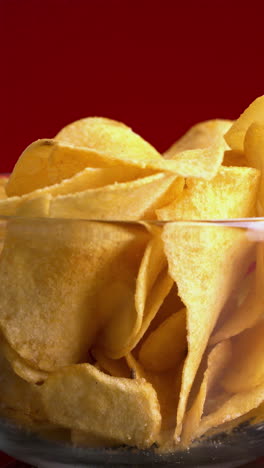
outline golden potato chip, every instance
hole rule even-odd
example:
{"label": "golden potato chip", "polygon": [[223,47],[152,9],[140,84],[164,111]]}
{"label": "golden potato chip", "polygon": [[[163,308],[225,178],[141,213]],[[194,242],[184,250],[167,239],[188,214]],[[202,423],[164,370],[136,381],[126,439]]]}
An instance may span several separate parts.
{"label": "golden potato chip", "polygon": [[1,344],[2,351],[6,359],[7,359],[15,373],[24,380],[31,383],[41,383],[47,378],[49,374],[38,369],[35,369],[32,367],[15,352],[4,339]]}
{"label": "golden potato chip", "polygon": [[49,377],[41,387],[44,406],[48,416],[51,421],[65,427],[89,432],[94,436],[113,440],[120,444],[135,445],[142,448],[151,446],[155,441],[160,429],[161,417],[156,393],[151,385],[140,379],[133,380],[129,379],[112,377],[101,372],[89,364],[80,364],[61,369]]}
{"label": "golden potato chip", "polygon": [[212,428],[217,427],[223,424],[231,421],[237,419],[246,414],[263,403],[264,387],[263,383],[251,389],[252,390],[237,393],[229,398],[221,407],[214,412],[202,418],[201,423],[198,429],[197,433],[197,437],[199,437]]}
{"label": "golden potato chip", "polygon": [[263,358],[264,348],[264,341],[263,337],[264,329],[264,322],[260,322],[254,327],[246,330],[232,339],[232,360],[228,369],[221,381],[221,385],[227,392],[236,393],[248,391],[264,382],[264,362]]}
{"label": "golden potato chip", "polygon": [[7,410],[20,414],[21,417],[26,416],[30,420],[47,420],[46,415],[41,400],[40,389],[41,387],[32,383],[27,382],[14,373],[9,363],[1,351],[0,353],[0,369],[1,381],[0,404],[0,413],[3,414],[7,408]]}
{"label": "golden potato chip", "polygon": [[207,367],[198,393],[191,407],[186,414],[184,420],[181,441],[183,445],[187,445],[195,438],[203,414],[205,401],[213,386],[217,384],[222,374],[230,360],[232,352],[231,343],[227,340],[215,346],[208,356]]}
{"label": "golden potato chip", "polygon": [[[258,170],[252,168],[228,167],[222,167],[219,171],[215,178],[210,181],[197,180],[192,178],[186,181],[187,188],[182,193],[181,197],[167,206],[156,211],[159,220],[171,220],[175,219],[190,220],[198,220],[229,219],[238,217],[239,204],[243,203],[243,208],[240,213],[245,213],[245,216],[254,216],[258,186],[260,174]],[[221,195],[224,190],[225,196],[225,202]]]}
{"label": "golden potato chip", "polygon": [[186,355],[187,349],[186,313],[186,308],[174,313],[161,324],[156,330],[151,333],[143,343],[139,352],[139,360],[145,369],[155,372],[163,372],[176,367],[182,362]]}
{"label": "golden potato chip", "polygon": [[15,196],[30,192],[36,189],[49,185],[48,174],[48,169],[50,154],[53,148],[52,140],[44,140],[38,140],[27,147],[21,155],[16,164],[12,172],[6,185],[6,192],[8,196]]}
{"label": "golden potato chip", "polygon": [[55,140],[76,146],[88,147],[114,156],[119,155],[125,159],[128,157],[133,157],[133,159],[145,160],[149,158],[159,158],[160,156],[153,146],[152,146],[130,128],[124,124],[111,119],[96,117],[89,117],[73,122],[65,127],[56,135]]}
{"label": "golden potato chip", "polygon": [[159,275],[151,290],[146,303],[144,311],[143,319],[140,328],[136,334],[130,339],[128,351],[127,352],[135,348],[142,338],[147,330],[150,324],[155,317],[163,303],[166,297],[169,293],[173,285],[173,281],[169,275],[166,267]]}
{"label": "golden potato chip", "polygon": [[[75,181],[66,183],[66,190],[70,191],[71,187],[81,186],[91,180],[92,186],[100,184],[101,171],[95,174],[91,169],[112,168],[112,172],[105,176],[111,180],[117,176],[117,182],[120,177],[120,169],[116,166],[121,164],[129,166],[128,162],[119,156],[109,156],[91,149],[83,148],[76,148],[70,145],[69,146],[51,139],[47,140],[38,140],[34,142],[26,148],[18,160],[6,186],[6,192],[9,197],[26,194],[36,190],[58,184],[64,180],[69,179],[87,168],[85,177],[77,177]],[[127,177],[124,173],[124,180],[133,178],[143,170],[143,175],[149,175],[149,170],[144,174],[144,165],[137,167],[137,163],[127,168]]]}
{"label": "golden potato chip", "polygon": [[[264,291],[263,287],[264,263],[263,246],[261,242],[257,246],[257,257],[256,272],[248,276],[251,280],[248,286],[247,294],[243,301],[233,305],[233,310],[230,310],[222,322],[221,326],[216,329],[210,340],[210,344],[214,344],[220,341],[237,335],[246,329],[252,327],[262,318],[263,312]],[[246,287],[244,280],[243,287]]]}
{"label": "golden potato chip", "polygon": [[[127,292],[126,278],[135,275],[139,265],[128,262],[135,247],[144,250],[148,236],[132,229],[107,223],[78,222],[51,220],[40,218],[33,221],[30,217],[10,221],[4,247],[0,259],[0,288],[1,292],[0,317],[0,326],[5,337],[15,351],[32,366],[47,372],[68,364],[87,361],[87,353],[95,338],[99,328],[110,315],[106,301],[104,310],[98,315],[98,298],[109,282],[113,283],[120,278],[124,279],[124,287]],[[32,314],[32,302],[35,306]],[[12,304],[12,314],[9,313]],[[126,264],[124,258],[128,258]]]}
{"label": "golden potato chip", "polygon": [[170,202],[182,191],[183,185],[183,180],[173,175],[169,175],[160,173],[155,175],[134,181],[125,183],[115,184],[92,190],[87,190],[76,194],[56,197],[51,200],[50,207],[50,217],[59,218],[99,219],[118,220],[155,219],[155,210],[160,207]]}
{"label": "golden potato chip", "polygon": [[225,135],[225,139],[232,150],[243,152],[244,148],[244,139],[247,131],[251,124],[255,122],[264,123],[264,96],[260,96],[252,102],[249,106],[232,125]]}
{"label": "golden potato chip", "polygon": [[178,140],[164,153],[164,157],[169,159],[173,157],[178,153],[182,152],[186,150],[192,150],[200,148],[206,148],[215,144],[223,142],[223,136],[228,130],[232,124],[232,121],[228,120],[220,119],[216,119],[214,120],[210,120],[198,123],[192,127]]}
{"label": "golden potato chip", "polygon": [[156,314],[154,318],[149,325],[144,336],[144,338],[148,336],[151,332],[158,328],[164,321],[174,313],[178,311],[184,307],[183,303],[178,295],[178,291],[177,286],[175,282],[173,282],[172,288],[164,300],[164,301],[159,309],[158,313]]}
{"label": "golden potato chip", "polygon": [[[156,392],[160,406],[161,416],[161,433],[175,427],[175,422],[180,386],[177,386],[178,378],[182,371],[182,366],[178,366],[177,370],[175,368],[167,372],[163,372],[162,374],[149,371],[144,368],[135,358],[131,352],[126,357],[127,363],[134,373],[136,378],[143,378],[152,385]],[[159,440],[161,435],[159,434]]]}
{"label": "golden potato chip", "polygon": [[[164,228],[163,239],[169,266],[169,273],[177,284],[180,296],[187,309],[188,353],[183,372],[182,386],[177,418],[178,422],[177,437],[180,433],[188,395],[194,378],[210,335],[223,306],[236,284],[245,273],[251,253],[252,246],[243,230],[211,225],[201,224],[193,225],[175,222],[167,224]],[[167,207],[157,211],[159,219],[208,219],[246,217],[251,215],[255,205],[258,180],[258,174],[255,170],[248,168],[222,168],[217,176],[210,182],[187,180],[188,186],[178,203],[174,202]]]}
{"label": "golden potato chip", "polygon": [[264,134],[264,95],[263,97],[263,118],[262,123],[254,123],[249,127],[245,136],[244,145],[245,156],[248,160],[249,164],[253,167],[259,169],[261,174],[260,181],[258,203],[258,216],[264,216],[264,177],[263,173],[264,169],[264,158],[263,154]]}
{"label": "golden potato chip", "polygon": [[195,177],[201,179],[209,180],[213,178],[217,173],[222,163],[224,156],[225,148],[225,144],[223,143],[211,146],[207,148],[199,149],[188,150],[178,153],[171,157],[167,162],[175,165],[175,170],[177,170],[178,175],[185,177]]}
{"label": "golden potato chip", "polygon": [[112,376],[129,378],[131,377],[131,373],[129,368],[126,362],[125,358],[117,359],[112,359],[105,356],[103,352],[98,348],[93,348],[91,351],[92,355],[96,360],[99,364],[102,370]]}

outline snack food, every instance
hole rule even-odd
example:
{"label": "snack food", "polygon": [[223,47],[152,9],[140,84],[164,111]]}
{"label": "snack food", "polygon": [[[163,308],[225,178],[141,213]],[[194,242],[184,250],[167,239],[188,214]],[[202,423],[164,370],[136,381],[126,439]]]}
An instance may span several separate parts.
{"label": "snack food", "polygon": [[[33,428],[45,425],[66,431],[74,444],[96,446],[115,446],[124,444],[144,448],[157,444],[173,450],[179,445],[189,445],[193,439],[231,419],[246,415],[264,401],[262,284],[263,278],[263,245],[254,243],[245,229],[227,226],[222,220],[263,216],[264,97],[257,99],[236,122],[217,120],[197,124],[162,156],[148,143],[122,123],[102,118],[87,118],[73,123],[61,130],[55,138],[35,141],[23,152],[10,177],[1,187],[0,212],[2,219],[2,250],[0,254],[0,365],[0,413]],[[248,354],[245,360],[242,354],[244,348]]]}

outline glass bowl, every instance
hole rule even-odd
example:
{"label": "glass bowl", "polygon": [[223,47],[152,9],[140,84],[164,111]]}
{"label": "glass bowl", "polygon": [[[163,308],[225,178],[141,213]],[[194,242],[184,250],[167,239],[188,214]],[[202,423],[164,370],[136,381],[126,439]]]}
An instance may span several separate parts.
{"label": "glass bowl", "polygon": [[[264,218],[225,220],[160,222],[153,221],[90,220],[20,217],[0,217],[0,279],[3,283],[0,302],[10,298],[9,315],[20,301],[28,326],[29,337],[36,325],[34,315],[28,318],[27,313],[38,308],[50,287],[51,294],[60,289],[64,295],[64,287],[60,280],[60,275],[77,278],[76,295],[66,297],[65,304],[66,310],[74,311],[79,298],[79,284],[94,282],[93,296],[96,306],[93,321],[99,314],[101,329],[110,323],[114,316],[113,307],[120,308],[126,313],[126,301],[131,300],[139,284],[137,277],[142,260],[150,243],[154,245],[148,257],[148,268],[155,267],[159,272],[151,278],[148,294],[153,293],[158,289],[162,271],[168,272],[168,264],[163,260],[158,261],[162,255],[153,241],[163,239],[166,232],[177,246],[186,246],[181,262],[189,276],[196,276],[194,257],[215,263],[215,273],[224,277],[225,293],[218,313],[211,325],[210,336],[220,330],[233,306],[242,301],[255,285],[255,279],[259,272],[258,261],[264,237]],[[24,394],[19,402],[13,399],[14,387],[0,392],[0,449],[13,457],[40,467],[73,466],[154,466],[235,467],[264,455],[264,423],[251,412],[239,413],[234,423],[229,423],[227,418],[217,427],[195,439],[188,448],[175,447],[172,451],[161,452],[157,444],[142,450],[124,443],[113,447],[89,447],[71,442],[71,427],[64,425],[36,424],[35,420],[27,424],[29,402]],[[110,374],[86,349],[86,359],[77,339],[78,345],[74,351],[79,356],[74,363],[89,362],[104,372]],[[162,316],[157,319],[161,304],[146,323],[145,334],[151,326],[153,331],[160,325]],[[40,348],[49,338],[50,328],[47,322],[47,328],[38,336]],[[206,417],[217,410],[212,393],[211,402],[201,417]],[[44,362],[43,381],[36,379],[35,385],[41,388],[49,372]],[[112,291],[127,292],[117,304],[113,299]],[[65,317],[63,333],[71,333],[70,317]],[[118,355],[121,346],[120,342],[110,342],[111,349]],[[99,345],[102,331],[97,329],[91,344],[98,339]],[[113,322],[125,332],[124,323],[120,318]],[[71,332],[83,338],[82,326]],[[138,341],[142,344],[142,336],[132,348],[138,358]],[[45,282],[44,294],[39,285],[39,276]],[[214,392],[221,384],[222,373],[214,387]],[[61,335],[57,341],[65,344]],[[8,341],[12,346],[12,337],[8,337]],[[16,374],[22,375],[16,366]],[[27,340],[26,333],[22,340]],[[132,371],[130,378],[135,378]],[[26,307],[25,298],[29,301]],[[126,338],[122,334],[121,341]]]}

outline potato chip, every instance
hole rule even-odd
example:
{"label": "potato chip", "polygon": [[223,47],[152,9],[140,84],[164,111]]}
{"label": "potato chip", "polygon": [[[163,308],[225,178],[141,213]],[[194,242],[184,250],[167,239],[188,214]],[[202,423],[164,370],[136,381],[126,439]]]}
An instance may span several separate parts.
{"label": "potato chip", "polygon": [[238,421],[241,416],[245,415],[255,408],[257,408],[263,401],[264,387],[263,383],[251,389],[251,390],[238,393],[232,396],[218,409],[214,412],[204,417],[201,422],[200,426],[197,432],[197,437],[199,437],[210,429],[217,427],[223,424],[231,421],[237,419]]}
{"label": "potato chip", "polygon": [[45,409],[50,420],[64,427],[90,432],[94,436],[113,440],[120,444],[135,445],[142,448],[151,446],[156,440],[160,427],[161,419],[158,400],[153,387],[142,379],[131,380],[129,379],[112,377],[101,372],[89,364],[80,364],[61,369],[49,377],[41,387],[44,405]]}
{"label": "potato chip", "polygon": [[61,196],[56,197],[51,200],[50,209],[50,216],[56,218],[102,219],[115,220],[130,220],[143,219],[150,220],[155,219],[155,210],[165,204],[169,203],[182,191],[183,185],[183,180],[173,175],[169,175],[161,173],[131,182],[116,184],[71,195]]}
{"label": "potato chip", "polygon": [[44,140],[38,140],[27,147],[21,155],[16,164],[12,172],[6,185],[6,192],[8,196],[15,196],[30,192],[36,189],[49,185],[48,174],[48,169],[50,154],[53,148],[52,140]]}
{"label": "potato chip", "polygon": [[[243,209],[241,213],[246,212],[245,216],[254,216],[255,212],[256,199],[260,174],[258,170],[252,168],[226,167],[222,167],[215,178],[210,181],[197,180],[192,178],[186,181],[187,188],[182,192],[182,196],[170,205],[157,211],[158,219],[163,220],[183,219],[184,220],[197,220],[229,219],[236,218],[239,204],[243,203]],[[226,201],[225,203],[221,195],[224,189]]]}
{"label": "potato chip", "polygon": [[[112,284],[119,278],[123,278],[125,291],[127,291],[126,279],[136,274],[133,265],[129,260],[135,247],[142,251],[146,245],[147,235],[131,229],[111,224],[49,220],[42,218],[35,220],[23,218],[10,221],[4,248],[0,258],[0,287],[2,300],[0,306],[0,326],[5,337],[15,351],[32,366],[45,371],[50,371],[64,365],[87,360],[87,353],[95,338],[99,328],[109,316],[108,303],[98,315],[98,298],[110,280]],[[34,303],[34,314],[32,314],[32,303]]]}
{"label": "potato chip", "polygon": [[191,407],[186,414],[183,425],[183,429],[181,441],[184,445],[188,445],[195,437],[203,414],[205,401],[213,386],[217,384],[222,374],[230,360],[232,352],[231,343],[227,340],[215,346],[208,356],[207,367],[198,393]]}
{"label": "potato chip", "polygon": [[139,352],[139,360],[145,369],[155,372],[163,372],[176,367],[183,361],[186,355],[187,349],[186,313],[186,309],[185,308],[173,314],[168,318],[154,331],[153,331],[143,343]]}
{"label": "potato chip", "polygon": [[216,119],[214,120],[210,120],[203,122],[197,124],[192,127],[178,140],[164,153],[164,157],[169,159],[173,157],[178,153],[188,150],[194,150],[200,148],[206,148],[211,146],[218,142],[221,143],[223,142],[223,136],[228,130],[232,124],[232,121],[228,120],[220,119]]}
{"label": "potato chip", "polygon": [[95,358],[100,367],[103,371],[103,372],[107,373],[112,376],[129,378],[131,377],[131,373],[129,368],[126,362],[125,358],[117,359],[112,359],[105,356],[103,352],[98,348],[93,348],[91,351],[92,356]]}
{"label": "potato chip", "polygon": [[1,351],[0,356],[0,369],[1,381],[0,404],[0,413],[3,414],[7,410],[17,413],[23,419],[23,415],[29,420],[47,420],[46,415],[41,400],[40,389],[41,387],[32,383],[27,382],[14,373],[9,363]]}
{"label": "potato chip", "polygon": [[264,95],[263,97],[263,124],[254,123],[249,127],[245,136],[244,145],[245,155],[248,160],[250,165],[260,170],[261,177],[260,178],[259,194],[258,205],[258,212],[259,216],[264,216],[264,177],[263,173],[264,169],[264,158],[263,154],[264,134]]}
{"label": "potato chip", "polygon": [[[149,371],[144,368],[135,358],[131,352],[126,357],[126,359],[128,364],[133,371],[136,378],[143,378],[152,385],[156,392],[160,406],[161,416],[161,433],[175,427],[175,422],[180,386],[178,385],[178,378],[182,371],[182,366],[180,365],[176,370],[175,368],[167,372],[163,372],[162,374]],[[159,433],[159,440],[161,436]]]}
{"label": "potato chip", "polygon": [[255,327],[246,330],[242,333],[232,339],[232,349],[233,357],[230,366],[225,375],[221,380],[221,384],[226,391],[232,393],[236,393],[248,391],[264,382],[264,362],[263,358],[264,350],[264,339],[263,341],[264,326],[263,321],[258,323]]}
{"label": "potato chip", "polygon": [[15,352],[6,341],[3,340],[1,347],[5,357],[8,361],[12,367],[13,371],[20,377],[24,380],[31,383],[41,383],[50,375],[46,372],[41,371],[32,367]]}
{"label": "potato chip", "polygon": [[264,123],[264,95],[254,100],[250,105],[240,116],[233,124],[230,128],[225,135],[225,139],[232,150],[243,152],[244,148],[244,139],[247,131],[251,124],[255,122]]}
{"label": "potato chip", "polygon": [[[263,285],[264,263],[263,246],[260,242],[257,246],[257,265],[255,274],[251,275],[251,281],[248,288],[247,294],[243,301],[233,305],[233,310],[230,310],[228,314],[222,322],[221,326],[216,329],[210,340],[210,344],[214,344],[220,341],[237,335],[246,329],[254,326],[263,316],[263,306],[264,296]],[[244,289],[245,287],[245,281],[244,283]]]}
{"label": "potato chip", "polygon": [[[187,309],[188,353],[183,372],[182,388],[178,410],[178,426],[176,437],[180,434],[182,422],[190,389],[211,332],[222,309],[229,295],[247,268],[252,248],[251,243],[247,240],[246,233],[241,230],[211,225],[201,224],[193,225],[175,222],[167,224],[164,228],[163,238],[169,265],[169,273],[177,284],[180,296]],[[234,217],[246,217],[251,215],[255,205],[258,180],[258,174],[255,170],[248,168],[222,168],[218,175],[210,182],[198,181],[191,180],[187,182],[188,186],[178,203],[174,202],[167,207],[157,211],[159,219],[210,219]]]}
{"label": "potato chip", "polygon": [[133,159],[146,160],[149,158],[160,158],[159,152],[141,137],[132,131],[133,130],[124,124],[111,119],[94,117],[89,117],[74,122],[66,126],[56,135],[55,140],[76,146],[88,147],[106,153],[111,156],[119,155],[125,159],[128,157],[133,157]]}
{"label": "potato chip", "polygon": [[151,332],[158,328],[164,321],[174,313],[178,311],[184,307],[183,303],[178,295],[178,291],[177,286],[175,282],[173,282],[172,288],[162,304],[154,318],[149,325],[144,336],[144,338],[148,336]]}
{"label": "potato chip", "polygon": [[224,143],[218,144],[202,149],[198,149],[188,150],[178,153],[177,153],[168,160],[168,163],[174,163],[176,169],[178,174],[184,177],[195,177],[201,179],[209,180],[213,178],[217,173],[220,167],[224,157],[225,148],[225,144]]}

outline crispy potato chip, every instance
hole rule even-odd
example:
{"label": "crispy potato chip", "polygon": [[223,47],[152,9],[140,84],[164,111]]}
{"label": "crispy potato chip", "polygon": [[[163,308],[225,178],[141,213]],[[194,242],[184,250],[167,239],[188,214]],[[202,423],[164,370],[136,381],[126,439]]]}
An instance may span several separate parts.
{"label": "crispy potato chip", "polygon": [[1,344],[2,351],[5,357],[8,361],[12,367],[13,371],[20,377],[24,380],[31,383],[41,383],[50,375],[46,372],[41,371],[32,367],[15,352],[4,339]]}
{"label": "crispy potato chip", "polygon": [[186,150],[192,150],[200,148],[206,148],[215,144],[216,143],[221,143],[224,141],[223,136],[229,129],[233,122],[229,120],[219,119],[214,120],[210,120],[198,123],[192,127],[178,140],[164,153],[164,157],[169,159],[173,157],[178,153],[182,152]]}
{"label": "crispy potato chip", "polygon": [[[143,253],[148,237],[144,229],[141,233],[131,228],[110,224],[49,220],[42,218],[35,220],[23,218],[10,221],[4,248],[0,258],[0,288],[1,292],[0,317],[0,326],[5,337],[15,351],[32,366],[45,371],[50,371],[64,365],[87,360],[87,353],[94,340],[99,328],[103,326],[111,311],[107,310],[108,304],[98,315],[98,298],[110,280],[113,284],[121,277],[124,281],[124,287],[127,292],[126,278],[135,275],[140,263],[140,251]],[[136,247],[138,251],[138,264],[129,261]],[[32,303],[34,303],[34,313],[32,313]],[[12,314],[10,314],[10,304],[12,304]]]}
{"label": "crispy potato chip", "polygon": [[186,355],[187,349],[186,315],[186,310],[185,308],[173,314],[168,318],[154,331],[153,331],[143,343],[139,353],[139,360],[145,369],[155,372],[163,372],[176,367],[183,361]]}
{"label": "crispy potato chip", "polygon": [[109,358],[106,356],[104,354],[99,348],[92,348],[91,352],[94,358],[95,358],[99,365],[102,370],[112,376],[129,378],[131,377],[131,373],[129,368],[126,362],[125,358],[117,359],[116,360]]}
{"label": "crispy potato chip", "polygon": [[53,147],[52,140],[46,140],[38,140],[27,147],[21,155],[16,164],[12,172],[6,185],[6,192],[8,196],[12,196],[21,195],[42,187],[49,185],[48,172],[49,158]]}
{"label": "crispy potato chip", "polygon": [[155,210],[160,207],[169,203],[182,191],[183,185],[183,180],[175,176],[160,173],[149,177],[130,182],[112,185],[71,195],[59,196],[52,199],[50,205],[50,216],[56,218],[102,219],[117,220],[155,219]]}
{"label": "crispy potato chip", "polygon": [[217,173],[222,163],[224,157],[225,147],[225,143],[209,146],[208,148],[200,149],[188,150],[174,154],[168,162],[172,163],[174,162],[177,169],[178,174],[184,177],[195,177],[201,179],[209,180],[213,178]]}
{"label": "crispy potato chip", "polygon": [[0,404],[0,413],[2,414],[6,409],[14,412],[26,417],[30,420],[47,420],[46,415],[41,401],[40,388],[39,386],[25,381],[17,375],[16,375],[2,352],[0,352],[0,369],[1,381]]}
{"label": "crispy potato chip", "polygon": [[175,427],[175,421],[180,388],[178,384],[178,379],[182,371],[182,365],[167,372],[161,373],[155,373],[145,369],[135,358],[131,352],[126,357],[127,363],[134,373],[136,378],[143,378],[152,385],[156,392],[160,406],[161,416],[161,433]]}
{"label": "crispy potato chip", "polygon": [[183,430],[181,439],[182,445],[188,445],[196,436],[204,410],[205,401],[213,386],[218,383],[221,375],[226,368],[230,360],[232,352],[231,343],[227,340],[215,346],[208,356],[207,367],[198,393],[191,407],[186,414],[183,425]]}
{"label": "crispy potato chip", "polygon": [[251,124],[255,122],[264,123],[264,96],[260,96],[252,102],[249,106],[232,125],[225,135],[225,139],[230,148],[234,150],[243,152],[244,148],[244,139],[247,131]]}
{"label": "crispy potato chip", "polygon": [[[236,218],[239,204],[243,203],[242,213],[249,217],[254,216],[259,179],[260,175],[258,170],[252,168],[226,167],[222,167],[215,178],[210,181],[206,181],[194,179],[190,179],[186,181],[187,188],[183,191],[180,199],[173,202],[169,205],[156,211],[159,220],[171,220],[175,219],[190,220],[204,220]],[[220,194],[225,193],[225,202]]]}
{"label": "crispy potato chip", "polygon": [[249,289],[246,296],[242,302],[237,304],[233,304],[233,310],[230,310],[228,314],[224,319],[221,326],[216,329],[210,340],[211,345],[223,340],[237,335],[246,329],[252,327],[262,318],[263,314],[264,291],[263,287],[264,263],[263,246],[261,242],[257,246],[257,260],[256,273],[251,275],[251,281],[249,285]]}
{"label": "crispy potato chip", "polygon": [[236,393],[248,391],[264,382],[264,362],[263,358],[264,350],[264,323],[260,322],[254,327],[246,330],[242,333],[232,339],[232,360],[229,368],[224,376],[221,380],[221,385],[227,392]]}
{"label": "crispy potato chip", "polygon": [[133,157],[133,159],[145,160],[149,158],[159,158],[160,156],[153,146],[152,146],[130,128],[124,124],[111,119],[94,117],[89,117],[73,122],[65,127],[56,135],[55,140],[78,146],[86,147],[101,151],[114,156],[119,155],[125,159],[128,157]]}
{"label": "crispy potato chip", "polygon": [[[167,224],[164,228],[163,238],[169,265],[169,273],[178,285],[179,295],[187,309],[188,353],[183,372],[182,388],[178,410],[178,426],[176,437],[180,434],[182,422],[190,389],[211,332],[222,309],[229,295],[247,269],[252,247],[244,231],[225,227],[203,224],[191,226],[176,222]],[[246,217],[251,215],[255,204],[258,180],[258,173],[249,168],[222,168],[218,175],[210,182],[197,181],[191,180],[178,203],[173,203],[167,207],[157,211],[159,219],[210,219],[234,217]]]}
{"label": "crispy potato chip", "polygon": [[264,173],[263,175],[264,167],[264,158],[263,154],[264,142],[264,95],[263,97],[263,119],[262,124],[254,123],[249,127],[245,136],[244,145],[245,156],[248,160],[250,165],[255,168],[259,169],[261,174],[260,181],[258,201],[258,212],[259,216],[264,216]]}
{"label": "crispy potato chip", "polygon": [[89,364],[80,364],[61,369],[49,377],[41,387],[44,406],[48,416],[51,421],[65,427],[89,432],[94,436],[113,440],[120,444],[135,445],[142,448],[151,446],[155,441],[159,432],[161,420],[159,405],[156,394],[152,386],[143,380],[134,380],[112,377],[101,372]]}
{"label": "crispy potato chip", "polygon": [[184,307],[183,303],[178,295],[178,291],[177,286],[175,282],[173,282],[173,285],[169,293],[164,300],[164,301],[159,309],[158,313],[156,314],[154,318],[149,325],[144,336],[144,339],[153,331],[157,329],[164,321],[174,313],[178,311]]}
{"label": "crispy potato chip", "polygon": [[252,410],[256,408],[263,403],[264,387],[263,383],[247,391],[237,393],[229,398],[221,407],[214,412],[202,418],[201,423],[197,432],[197,437],[199,437],[209,430],[236,419],[239,421],[240,417],[248,413]]}

